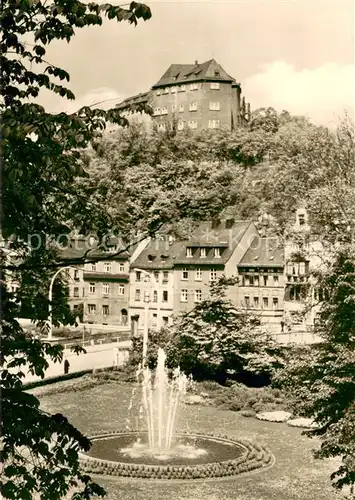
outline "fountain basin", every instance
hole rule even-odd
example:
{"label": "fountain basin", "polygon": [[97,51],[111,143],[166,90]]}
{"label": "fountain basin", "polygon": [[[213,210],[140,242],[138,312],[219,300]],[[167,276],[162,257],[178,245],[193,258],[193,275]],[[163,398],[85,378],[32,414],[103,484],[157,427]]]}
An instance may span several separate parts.
{"label": "fountain basin", "polygon": [[[148,445],[143,444],[147,439],[146,433],[131,431],[103,431],[91,437],[92,447],[89,454],[81,454],[80,457],[82,466],[85,471],[94,474],[145,479],[202,479],[228,477],[271,466],[274,462],[274,458],[270,451],[256,443],[242,440],[231,439],[225,436],[179,433],[174,435],[174,446],[169,450],[148,450]],[[139,445],[133,445],[140,441]]]}

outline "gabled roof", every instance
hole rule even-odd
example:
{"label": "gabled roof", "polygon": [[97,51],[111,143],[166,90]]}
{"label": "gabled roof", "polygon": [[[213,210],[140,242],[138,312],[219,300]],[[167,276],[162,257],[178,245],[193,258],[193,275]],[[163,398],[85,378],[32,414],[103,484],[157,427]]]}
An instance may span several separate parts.
{"label": "gabled roof", "polygon": [[[182,265],[215,266],[224,266],[231,256],[233,252],[241,241],[243,236],[248,228],[252,223],[251,221],[238,221],[230,228],[226,228],[225,223],[221,223],[218,228],[212,228],[212,222],[204,222],[199,225],[190,239],[176,241],[169,243],[168,238],[159,240],[152,240],[131,265],[132,268],[139,268],[152,270],[165,269],[171,269]],[[206,257],[200,257],[199,248],[206,248]],[[214,255],[214,248],[219,248],[221,256],[217,258]],[[187,248],[193,248],[193,253],[192,257],[187,257]]]}
{"label": "gabled roof", "polygon": [[218,81],[235,82],[234,78],[227,74],[225,70],[213,59],[212,59],[201,64],[172,64],[159,80],[152,88],[188,82],[200,81],[203,80]]}
{"label": "gabled roof", "polygon": [[116,108],[121,109],[125,108],[132,105],[145,104],[149,102],[151,95],[151,91],[146,92],[138,94],[127,98],[118,104],[117,103]]}
{"label": "gabled roof", "polygon": [[267,238],[255,237],[252,241],[249,248],[244,255],[238,265],[238,267],[284,267],[284,248],[279,243],[278,238]]}

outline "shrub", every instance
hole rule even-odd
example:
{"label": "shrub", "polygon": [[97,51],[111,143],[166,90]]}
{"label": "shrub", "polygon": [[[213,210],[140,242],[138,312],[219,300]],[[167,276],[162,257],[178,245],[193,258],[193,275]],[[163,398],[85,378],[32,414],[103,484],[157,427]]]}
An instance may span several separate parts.
{"label": "shrub", "polygon": [[256,413],[254,410],[242,410],[241,413],[244,417],[255,417]]}

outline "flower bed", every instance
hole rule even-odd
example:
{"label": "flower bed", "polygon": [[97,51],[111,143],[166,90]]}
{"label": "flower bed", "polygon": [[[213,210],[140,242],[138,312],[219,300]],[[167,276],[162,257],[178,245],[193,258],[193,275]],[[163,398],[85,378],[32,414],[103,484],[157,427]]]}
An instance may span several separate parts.
{"label": "flower bed", "polygon": [[[217,478],[229,477],[259,469],[271,466],[274,462],[274,458],[271,452],[266,448],[256,443],[248,441],[231,439],[226,436],[217,436],[211,434],[195,434],[191,437],[200,437],[242,447],[244,451],[241,455],[234,459],[195,465],[190,464],[186,465],[151,465],[111,461],[82,454],[80,456],[81,464],[85,472],[101,475],[110,475],[124,477],[146,479],[187,480]],[[109,431],[108,430],[96,432],[90,439],[92,440],[127,435],[127,431],[123,430]],[[132,438],[138,433],[131,430]],[[188,433],[182,434],[178,434],[182,436],[191,436]]]}

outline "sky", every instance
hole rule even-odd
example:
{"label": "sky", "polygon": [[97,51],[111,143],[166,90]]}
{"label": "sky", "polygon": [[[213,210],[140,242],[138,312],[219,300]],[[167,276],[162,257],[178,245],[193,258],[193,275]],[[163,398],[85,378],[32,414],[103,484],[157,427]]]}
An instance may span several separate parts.
{"label": "sky", "polygon": [[315,123],[329,125],[337,121],[346,110],[353,117],[355,100],[355,44],[354,40],[355,0],[213,0],[145,1],[152,9],[152,20],[139,22],[137,27],[114,21],[105,21],[102,27],[92,27],[79,30],[71,42],[56,41],[49,47],[47,60],[67,70],[71,76],[70,88],[76,96],[76,102],[66,103],[46,93],[41,100],[51,111],[74,111],[82,106],[112,98],[105,106],[112,105],[129,96],[146,91],[157,82],[170,64],[202,62],[213,58],[242,85],[243,94],[253,109],[271,106],[280,111],[286,109],[293,114],[306,115]]}

